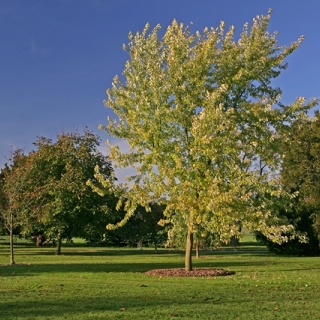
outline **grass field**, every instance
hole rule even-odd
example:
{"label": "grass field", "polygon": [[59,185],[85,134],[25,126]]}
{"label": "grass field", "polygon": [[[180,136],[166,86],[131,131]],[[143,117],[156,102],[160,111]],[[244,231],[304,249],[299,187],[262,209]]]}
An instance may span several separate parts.
{"label": "grass field", "polygon": [[203,252],[202,258],[194,259],[194,267],[224,268],[236,272],[232,276],[209,278],[152,277],[143,273],[151,269],[184,267],[184,252],[172,251],[162,249],[157,254],[151,249],[122,249],[79,246],[63,247],[63,256],[54,256],[54,248],[38,248],[17,239],[15,254],[16,266],[9,266],[9,251],[6,239],[0,236],[0,319],[159,319],[260,319],[320,319],[320,257],[281,257],[270,254],[264,248],[248,239],[235,252],[231,247],[220,250]]}

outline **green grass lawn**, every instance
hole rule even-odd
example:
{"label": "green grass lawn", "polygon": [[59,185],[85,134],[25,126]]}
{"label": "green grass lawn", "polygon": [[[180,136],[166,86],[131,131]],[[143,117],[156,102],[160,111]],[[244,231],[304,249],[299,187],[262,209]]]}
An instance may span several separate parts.
{"label": "green grass lawn", "polygon": [[54,256],[54,248],[37,248],[18,239],[16,244],[15,255],[17,266],[8,266],[9,254],[7,242],[0,235],[0,319],[161,319],[175,318],[192,319],[311,319],[320,319],[320,264],[319,257],[281,257],[270,254],[261,246],[247,238],[236,251],[231,248],[203,252],[202,258],[194,259],[194,267],[224,268],[236,272],[232,276],[209,278],[152,277],[143,273],[151,269],[184,267],[184,252],[172,251],[162,249],[157,254],[151,249],[138,250],[125,248],[121,249],[78,246],[63,247],[63,256]]}

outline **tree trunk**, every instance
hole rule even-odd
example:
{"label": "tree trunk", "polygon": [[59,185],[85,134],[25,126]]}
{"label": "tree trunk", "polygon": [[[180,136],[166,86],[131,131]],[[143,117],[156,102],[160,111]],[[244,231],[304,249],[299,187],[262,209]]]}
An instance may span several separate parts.
{"label": "tree trunk", "polygon": [[10,237],[9,235],[10,239],[10,265],[15,265],[14,256],[13,240],[13,229],[14,228],[10,227]]}
{"label": "tree trunk", "polygon": [[196,241],[196,258],[199,258],[200,256],[200,252],[199,248],[200,244],[200,240],[198,238]]}
{"label": "tree trunk", "polygon": [[185,262],[185,270],[188,271],[192,271],[192,256],[193,238],[193,233],[188,227],[188,231],[186,245]]}
{"label": "tree trunk", "polygon": [[56,255],[61,255],[61,254],[62,238],[60,234],[58,236],[57,242]]}
{"label": "tree trunk", "polygon": [[155,253],[157,253],[157,242],[154,242],[154,245]]}
{"label": "tree trunk", "polygon": [[38,247],[43,245],[43,236],[42,235],[38,235],[36,238],[36,246]]}
{"label": "tree trunk", "polygon": [[239,239],[237,237],[233,236],[232,236],[230,240],[230,245],[233,247],[238,247],[240,243],[239,244]]}

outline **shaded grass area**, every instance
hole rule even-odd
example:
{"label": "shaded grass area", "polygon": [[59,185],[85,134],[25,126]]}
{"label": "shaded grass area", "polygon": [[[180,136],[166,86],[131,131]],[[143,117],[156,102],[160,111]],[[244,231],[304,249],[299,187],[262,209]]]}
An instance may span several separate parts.
{"label": "shaded grass area", "polygon": [[6,265],[9,261],[7,244],[0,240],[0,319],[166,319],[170,318],[187,319],[320,319],[320,262],[318,257],[281,257],[270,254],[257,244],[247,245],[243,242],[236,252],[231,248],[224,248],[220,250],[203,252],[202,258],[194,259],[194,267],[224,268],[237,273],[231,276],[210,278],[153,277],[143,274],[150,269],[183,267],[185,255],[180,251],[160,250],[157,254],[151,249],[138,250],[125,248],[65,247],[62,256],[54,256],[54,248],[36,248],[18,241],[16,249],[16,262],[23,265],[11,266]]}

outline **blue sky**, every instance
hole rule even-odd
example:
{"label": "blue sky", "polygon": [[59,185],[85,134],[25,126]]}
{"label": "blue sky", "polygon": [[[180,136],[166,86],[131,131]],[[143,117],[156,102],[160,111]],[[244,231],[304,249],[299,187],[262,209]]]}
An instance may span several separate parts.
{"label": "blue sky", "polygon": [[0,167],[4,163],[11,146],[24,148],[26,152],[30,151],[37,136],[43,136],[54,139],[58,132],[80,130],[85,126],[99,134],[103,140],[108,139],[107,134],[96,129],[99,124],[105,124],[110,111],[104,107],[105,91],[110,86],[114,76],[123,72],[125,62],[128,58],[127,53],[122,50],[122,45],[128,42],[128,33],[141,31],[148,21],[152,26],[160,23],[164,29],[175,19],[188,25],[192,22],[192,31],[201,30],[206,26],[216,28],[221,20],[225,21],[227,26],[234,25],[237,31],[241,32],[243,25],[257,15],[266,14],[269,8],[273,9],[270,27],[270,31],[279,31],[279,44],[288,45],[301,35],[305,35],[305,40],[299,49],[288,58],[289,67],[276,82],[283,90],[283,103],[292,103],[297,96],[303,96],[308,99],[320,96],[320,82],[318,78],[320,74],[320,0],[268,0],[75,0],[0,0]]}

